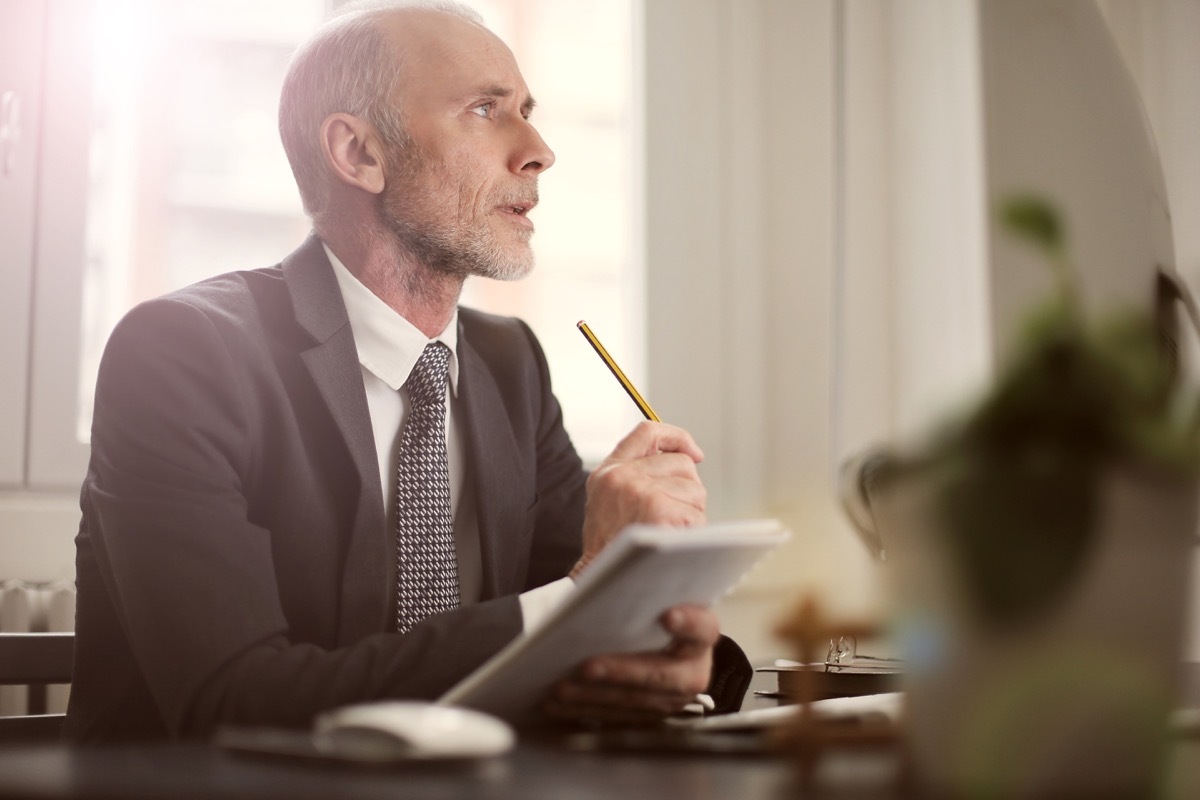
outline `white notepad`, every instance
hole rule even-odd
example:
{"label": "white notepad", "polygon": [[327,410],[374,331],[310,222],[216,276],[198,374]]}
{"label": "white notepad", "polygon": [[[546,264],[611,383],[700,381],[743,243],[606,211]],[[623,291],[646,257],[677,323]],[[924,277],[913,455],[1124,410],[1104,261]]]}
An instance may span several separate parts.
{"label": "white notepad", "polygon": [[525,632],[443,696],[438,702],[475,708],[511,720],[518,720],[539,706],[552,686],[590,657],[602,654],[652,651],[664,647],[671,640],[659,621],[668,608],[683,604],[709,606],[730,590],[760,559],[790,536],[777,520],[753,520],[682,529],[632,525],[611,542],[580,577],[573,591],[535,629]]}

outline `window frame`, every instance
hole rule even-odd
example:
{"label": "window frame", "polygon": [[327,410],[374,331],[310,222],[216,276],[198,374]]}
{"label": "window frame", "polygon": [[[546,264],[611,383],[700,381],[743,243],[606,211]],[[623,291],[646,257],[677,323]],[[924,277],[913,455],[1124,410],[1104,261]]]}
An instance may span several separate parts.
{"label": "window frame", "polygon": [[0,34],[0,99],[4,116],[0,122],[0,259],[5,265],[6,291],[0,294],[0,366],[7,375],[0,397],[0,487],[17,488],[25,485],[29,388],[29,345],[32,310],[39,147],[41,136],[41,92],[46,18],[44,6],[36,0],[24,0],[6,5],[6,28]]}
{"label": "window frame", "polygon": [[48,3],[45,68],[35,247],[29,373],[28,445],[25,488],[40,491],[77,487],[85,473],[89,448],[77,438],[75,421],[78,409],[84,275],[86,251],[86,215],[88,160],[88,141],[78,132],[90,129],[89,32],[94,10],[91,0],[52,0]]}

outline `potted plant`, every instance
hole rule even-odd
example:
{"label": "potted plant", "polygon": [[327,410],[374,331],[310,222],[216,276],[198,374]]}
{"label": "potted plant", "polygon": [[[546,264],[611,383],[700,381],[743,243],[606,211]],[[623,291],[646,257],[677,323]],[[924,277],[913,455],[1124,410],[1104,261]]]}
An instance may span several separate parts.
{"label": "potted plant", "polygon": [[1004,228],[1039,249],[1056,276],[1051,294],[1029,317],[1023,335],[986,395],[913,457],[895,461],[883,478],[875,512],[897,580],[896,632],[909,669],[909,739],[917,770],[931,788],[959,795],[1151,794],[1161,772],[1163,749],[1180,656],[1190,554],[1196,531],[1199,448],[1195,415],[1180,414],[1182,392],[1162,355],[1152,316],[1140,310],[1118,309],[1103,316],[1086,314],[1069,260],[1062,222],[1048,202],[1032,196],[1008,200],[1000,210]]}

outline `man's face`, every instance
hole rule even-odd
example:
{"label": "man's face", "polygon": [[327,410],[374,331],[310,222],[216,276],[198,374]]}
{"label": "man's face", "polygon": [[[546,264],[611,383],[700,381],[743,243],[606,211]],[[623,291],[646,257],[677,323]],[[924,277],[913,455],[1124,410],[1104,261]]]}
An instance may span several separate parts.
{"label": "man's face", "polygon": [[430,268],[457,276],[477,275],[507,280],[523,277],[533,268],[533,256],[529,244],[534,228],[526,213],[537,203],[537,176],[554,162],[554,156],[527,119],[534,104],[510,50],[492,34],[464,20],[440,14],[416,14],[404,17],[401,47],[404,73],[396,102],[403,104],[409,141],[388,144],[388,177],[380,200],[384,221],[403,246]]}

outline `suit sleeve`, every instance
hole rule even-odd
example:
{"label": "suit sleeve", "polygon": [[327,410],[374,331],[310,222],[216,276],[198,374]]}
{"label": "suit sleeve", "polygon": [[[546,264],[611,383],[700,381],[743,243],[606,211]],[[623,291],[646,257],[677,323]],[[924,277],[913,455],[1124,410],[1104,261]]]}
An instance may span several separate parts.
{"label": "suit sleeve", "polygon": [[96,391],[92,461],[82,498],[90,546],[113,614],[169,732],[174,737],[205,734],[221,723],[307,725],[317,711],[349,702],[384,697],[434,698],[502,647],[520,630],[520,610],[513,596],[439,615],[404,636],[381,633],[335,651],[291,640],[275,577],[273,533],[251,520],[243,484],[258,446],[252,420],[246,371],[237,369],[227,341],[207,313],[180,301],[159,300],[134,309],[114,332],[104,358]]}

